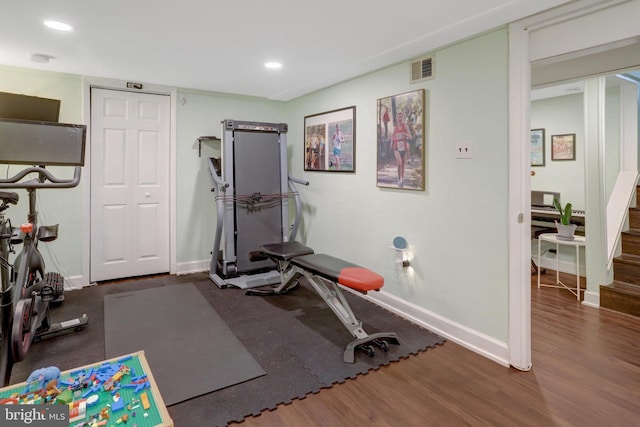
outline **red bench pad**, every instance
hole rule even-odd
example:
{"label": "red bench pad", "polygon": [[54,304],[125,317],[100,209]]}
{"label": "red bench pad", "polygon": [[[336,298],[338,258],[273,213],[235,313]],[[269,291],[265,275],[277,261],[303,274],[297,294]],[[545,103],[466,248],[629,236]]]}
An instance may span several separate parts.
{"label": "red bench pad", "polygon": [[384,278],[373,271],[349,262],[324,254],[312,254],[292,258],[291,263],[322,277],[360,292],[365,292],[373,290],[378,290],[384,285]]}

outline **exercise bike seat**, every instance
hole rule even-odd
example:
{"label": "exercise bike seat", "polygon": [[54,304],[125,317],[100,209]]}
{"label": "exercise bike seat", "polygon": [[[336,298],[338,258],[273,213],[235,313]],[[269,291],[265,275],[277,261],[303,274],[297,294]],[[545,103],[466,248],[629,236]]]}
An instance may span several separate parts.
{"label": "exercise bike seat", "polygon": [[365,294],[369,291],[379,291],[382,287],[384,283],[384,278],[376,273],[368,269],[338,258],[324,254],[313,254],[296,257],[291,260],[292,264],[328,280],[332,281],[349,288]]}
{"label": "exercise bike seat", "polygon": [[259,251],[261,255],[280,261],[289,261],[294,258],[315,253],[312,249],[296,241],[290,241],[281,243],[269,244],[261,246]]}
{"label": "exercise bike seat", "polygon": [[19,196],[17,193],[13,192],[6,191],[0,190],[0,200],[2,200],[6,203],[10,203],[14,205],[18,204]]}

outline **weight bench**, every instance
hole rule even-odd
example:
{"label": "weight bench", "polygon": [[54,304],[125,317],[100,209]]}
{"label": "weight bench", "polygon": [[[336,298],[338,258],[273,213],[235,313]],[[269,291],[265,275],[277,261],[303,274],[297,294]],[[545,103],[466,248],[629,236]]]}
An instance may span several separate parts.
{"label": "weight bench", "polygon": [[346,346],[343,357],[344,363],[355,363],[355,350],[362,351],[371,357],[375,354],[374,346],[386,352],[389,348],[388,343],[399,344],[396,334],[392,332],[384,332],[372,334],[367,334],[362,327],[362,322],[356,318],[347,301],[339,285],[343,286],[364,294],[370,291],[379,291],[384,283],[384,278],[373,271],[326,254],[315,254],[313,250],[295,241],[265,245],[251,254],[250,259],[257,260],[270,259],[277,263],[281,278],[280,284],[270,290],[262,291],[257,289],[246,292],[250,295],[279,295],[290,291],[297,287],[300,276],[304,276],[314,289],[318,293],[355,339]]}

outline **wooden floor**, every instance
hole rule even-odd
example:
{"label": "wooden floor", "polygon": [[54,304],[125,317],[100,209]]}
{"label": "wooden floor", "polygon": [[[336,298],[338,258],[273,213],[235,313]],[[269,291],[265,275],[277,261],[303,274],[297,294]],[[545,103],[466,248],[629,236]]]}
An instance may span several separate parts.
{"label": "wooden floor", "polygon": [[[477,426],[640,426],[640,319],[608,311],[583,306],[566,290],[548,288],[536,289],[535,274],[532,278],[532,353],[533,368],[527,372],[506,368],[451,342],[331,388],[245,420],[242,424],[248,427],[285,426]],[[547,272],[547,279],[551,282],[554,278]]]}

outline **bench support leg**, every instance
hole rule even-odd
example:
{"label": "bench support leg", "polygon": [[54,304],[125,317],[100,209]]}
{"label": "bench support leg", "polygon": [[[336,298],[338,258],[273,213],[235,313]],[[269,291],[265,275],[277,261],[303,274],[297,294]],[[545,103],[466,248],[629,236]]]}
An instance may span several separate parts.
{"label": "bench support leg", "polygon": [[295,289],[298,285],[298,279],[301,273],[289,268],[290,262],[283,260],[274,260],[277,262],[281,280],[279,284],[269,289],[253,289],[246,292],[247,295],[272,296],[285,294]]}
{"label": "bench support leg", "polygon": [[324,280],[315,275],[305,272],[304,276],[349,331],[355,338],[364,339],[368,336],[362,327],[362,322],[357,320],[342,292],[336,283]]}
{"label": "bench support leg", "polygon": [[349,343],[346,347],[343,356],[344,363],[355,363],[355,350],[360,346],[378,340],[386,340],[395,345],[399,344],[396,334],[392,332],[384,332],[372,334],[367,334],[362,326],[362,322],[356,318],[342,291],[337,283],[323,279],[307,271],[301,269],[296,266],[293,269],[304,276],[347,329],[356,339]]}

